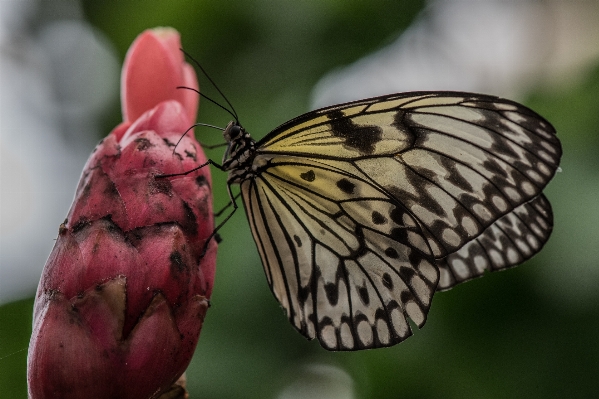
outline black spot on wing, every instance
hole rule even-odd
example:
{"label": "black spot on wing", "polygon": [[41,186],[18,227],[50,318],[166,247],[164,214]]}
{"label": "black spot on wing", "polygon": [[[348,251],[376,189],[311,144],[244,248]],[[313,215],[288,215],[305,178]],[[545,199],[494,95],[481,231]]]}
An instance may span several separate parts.
{"label": "black spot on wing", "polygon": [[404,302],[404,304],[414,300],[414,295],[409,291],[402,291],[400,295],[400,299],[403,304]]}
{"label": "black spot on wing", "polygon": [[377,225],[379,225],[383,224],[387,222],[387,218],[382,215],[382,214],[376,211],[373,211],[372,214],[372,222]]}
{"label": "black spot on wing", "polygon": [[313,182],[315,179],[315,174],[313,170],[309,170],[309,171],[300,174],[300,177],[304,180],[309,182]]}
{"label": "black spot on wing", "polygon": [[415,274],[414,270],[408,267],[400,267],[400,269],[399,274],[401,279],[408,285]]}
{"label": "black spot on wing", "polygon": [[365,287],[358,287],[358,292],[361,300],[364,305],[368,306],[370,301],[369,296],[368,289]]}
{"label": "black spot on wing", "polygon": [[382,282],[384,286],[390,290],[394,289],[393,288],[393,282],[390,275],[388,273],[384,273],[382,277]]}
{"label": "black spot on wing", "polygon": [[403,111],[398,109],[395,114],[394,117],[394,121],[391,125],[395,127],[399,130],[404,132],[406,125],[404,118],[405,120],[405,114],[407,114]]}
{"label": "black spot on wing", "polygon": [[391,211],[390,216],[392,221],[399,225],[403,225],[404,221],[403,217],[405,212],[401,209],[398,207],[396,207]]}
{"label": "black spot on wing", "polygon": [[341,190],[347,194],[353,194],[353,192],[355,188],[355,184],[344,178],[343,178],[336,182],[337,187]]}
{"label": "black spot on wing", "polygon": [[402,243],[409,242],[407,233],[409,232],[406,229],[402,228],[393,228],[390,233],[390,237],[396,241]]}
{"label": "black spot on wing", "polygon": [[328,301],[332,306],[336,306],[338,302],[339,297],[339,293],[337,284],[332,283],[328,283],[324,285],[325,292]]}
{"label": "black spot on wing", "polygon": [[374,125],[357,125],[349,118],[344,116],[342,111],[337,110],[327,114],[330,120],[331,132],[334,136],[344,140],[344,145],[363,154],[369,155],[374,153],[375,149],[375,144],[381,140],[382,136],[382,129]]}
{"label": "black spot on wing", "polygon": [[398,252],[393,248],[392,247],[389,247],[385,250],[385,254],[390,258],[397,259],[399,256]]}
{"label": "black spot on wing", "polygon": [[300,247],[302,246],[302,242],[299,236],[295,235],[294,234],[293,238],[295,241],[297,246]]}

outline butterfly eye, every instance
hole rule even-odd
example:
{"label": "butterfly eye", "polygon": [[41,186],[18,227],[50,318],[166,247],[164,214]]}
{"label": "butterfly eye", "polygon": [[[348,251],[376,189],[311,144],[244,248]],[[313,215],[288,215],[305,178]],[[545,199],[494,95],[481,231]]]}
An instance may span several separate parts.
{"label": "butterfly eye", "polygon": [[241,135],[241,127],[238,125],[233,125],[231,128],[230,135],[232,141],[237,140]]}
{"label": "butterfly eye", "polygon": [[234,141],[237,139],[241,136],[241,127],[233,122],[230,122],[228,126],[224,129],[223,135],[224,139],[228,142]]}

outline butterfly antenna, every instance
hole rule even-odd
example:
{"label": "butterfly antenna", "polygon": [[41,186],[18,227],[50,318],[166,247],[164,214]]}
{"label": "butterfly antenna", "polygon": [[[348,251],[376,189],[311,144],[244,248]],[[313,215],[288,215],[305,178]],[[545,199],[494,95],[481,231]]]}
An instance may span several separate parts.
{"label": "butterfly antenna", "polygon": [[239,119],[235,110],[232,104],[231,103],[210,77],[204,69],[196,59],[195,59],[188,53],[185,50],[181,49],[182,52],[190,59],[194,62],[206,77],[220,94],[226,102],[230,107],[232,111],[232,112],[229,111],[230,114],[234,116],[236,122],[239,123]]}
{"label": "butterfly antenna", "polygon": [[185,89],[190,90],[195,92],[201,97],[211,102],[227,112],[234,118],[237,123],[238,119],[236,113],[230,112],[232,111],[228,109],[214,100],[202,93],[198,90],[194,88],[186,86],[178,86],[175,88],[180,89]]}
{"label": "butterfly antenna", "polygon": [[[189,131],[198,126],[203,126],[208,127],[222,131],[225,129],[223,128],[209,124],[201,123],[195,123],[186,130],[181,136],[175,145],[173,149],[173,154],[174,156],[177,147]],[[202,145],[202,147],[212,149],[210,148],[215,148],[217,147],[226,145],[226,143],[222,143],[224,144],[220,144],[213,146]]]}

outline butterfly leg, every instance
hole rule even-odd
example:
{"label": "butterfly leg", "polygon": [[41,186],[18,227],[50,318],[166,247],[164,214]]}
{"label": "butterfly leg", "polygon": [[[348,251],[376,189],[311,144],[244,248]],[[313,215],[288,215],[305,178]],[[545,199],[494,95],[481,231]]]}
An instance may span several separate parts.
{"label": "butterfly leg", "polygon": [[[233,201],[231,201],[220,210],[218,212],[214,213],[214,217],[220,217],[224,212],[227,209],[231,206],[233,205]],[[242,193],[238,193],[234,198],[235,200],[238,199],[241,194]]]}
{"label": "butterfly leg", "polygon": [[228,207],[233,206],[233,210],[219,223],[211,234],[206,241],[205,245],[200,258],[204,256],[206,252],[211,239],[215,237],[222,226],[230,219],[233,214],[237,211],[238,207],[236,200],[240,194],[233,196],[230,185],[228,185],[227,188],[230,200],[230,203],[221,210],[214,216],[220,216]]}
{"label": "butterfly leg", "polygon": [[[207,239],[200,257],[201,259],[205,254],[209,244],[212,239],[216,237],[218,231],[228,220],[232,215],[237,210],[238,206],[235,200],[239,195],[235,197],[232,194],[230,186],[227,187],[230,200],[230,203],[215,215],[216,216],[220,215],[226,209],[233,204],[233,211],[218,225]],[[195,168],[189,170],[185,172],[180,173],[168,174],[156,175],[155,178],[166,178],[178,176],[183,176],[198,170],[208,165],[212,165],[219,169],[224,171],[223,166],[209,159],[204,163]]]}
{"label": "butterfly leg", "polygon": [[156,175],[155,178],[165,178],[179,176],[183,176],[196,171],[208,165],[212,165],[222,171],[226,171],[225,170],[222,165],[218,164],[210,159],[204,163],[198,166],[197,167],[184,172],[171,174],[166,174]]}
{"label": "butterfly leg", "polygon": [[[228,209],[233,203],[234,202],[229,202],[228,204],[224,206],[221,210],[213,214],[214,217],[216,218],[221,216],[227,208]],[[215,232],[214,237],[215,241],[218,243],[222,242],[222,238],[221,237],[217,232]],[[236,200],[241,194],[242,193],[238,193],[234,198]]]}

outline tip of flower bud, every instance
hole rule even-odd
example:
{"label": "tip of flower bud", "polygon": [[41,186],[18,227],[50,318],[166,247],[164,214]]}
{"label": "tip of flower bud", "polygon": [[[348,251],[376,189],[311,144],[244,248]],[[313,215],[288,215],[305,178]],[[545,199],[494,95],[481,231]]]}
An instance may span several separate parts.
{"label": "tip of flower bud", "polygon": [[178,37],[179,35],[178,31],[175,29],[171,27],[165,26],[161,27],[157,27],[147,30],[150,32],[159,37],[163,38],[168,39],[172,37]]}
{"label": "tip of flower bud", "polygon": [[147,30],[138,36],[128,50],[123,67],[121,79],[121,98],[124,121],[132,121],[161,102],[169,100],[175,100],[181,103],[186,111],[188,126],[195,118],[199,101],[197,93],[189,90],[177,89],[178,85],[199,89],[196,75],[192,67],[185,62],[181,50],[180,34],[174,28],[156,28],[158,29]]}

